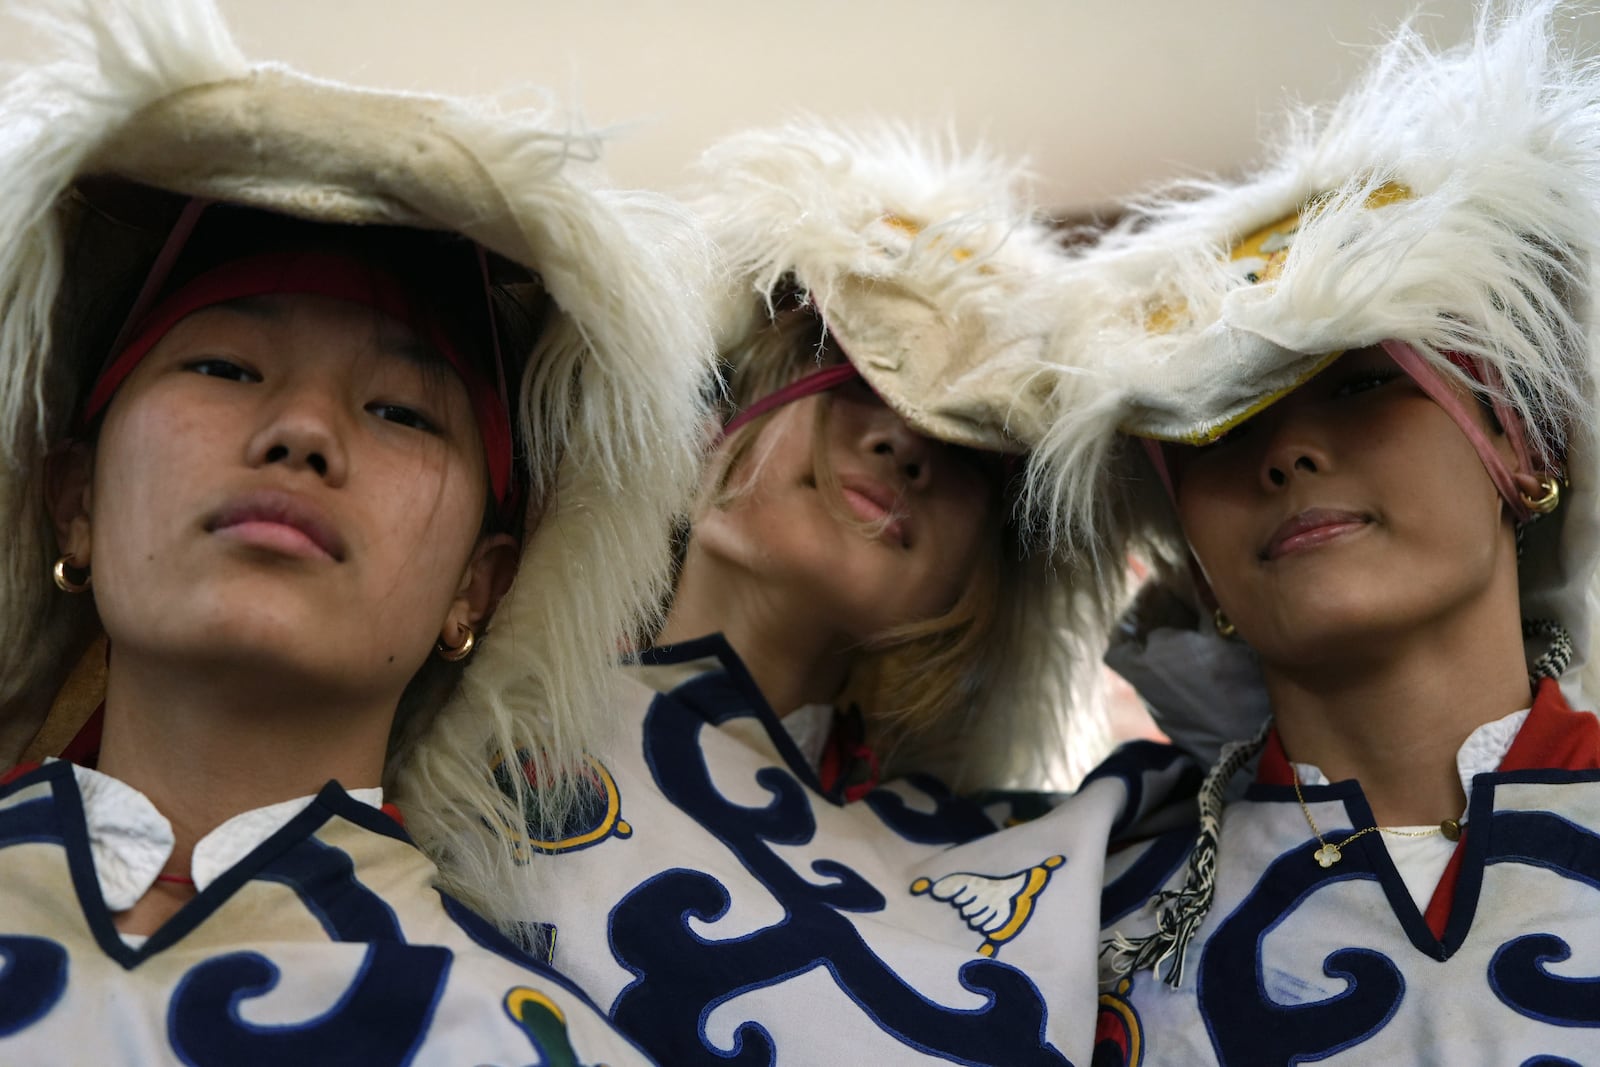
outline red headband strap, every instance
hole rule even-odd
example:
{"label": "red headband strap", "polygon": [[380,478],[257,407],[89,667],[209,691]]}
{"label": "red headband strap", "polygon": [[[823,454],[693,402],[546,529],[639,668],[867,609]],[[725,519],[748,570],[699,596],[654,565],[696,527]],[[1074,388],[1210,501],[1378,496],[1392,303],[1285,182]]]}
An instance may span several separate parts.
{"label": "red headband strap", "polygon": [[756,418],[796,400],[830,390],[859,377],[859,373],[853,365],[847,361],[809,373],[755,402],[731,418],[723,427],[722,437],[726,437]]}
{"label": "red headband strap", "polygon": [[[465,384],[483,440],[490,484],[495,501],[505,510],[512,500],[512,439],[501,368],[498,388],[462,355],[432,316],[419,315],[406,291],[395,278],[358,259],[341,254],[299,251],[267,253],[230,261],[200,275],[161,301],[134,327],[123,330],[133,338],[115,354],[94,385],[81,418],[86,425],[103,411],[117,389],[143,358],[182,319],[199,310],[242,298],[277,294],[316,295],[367,306],[405,325],[429,344],[449,363]],[[499,350],[497,333],[493,341],[498,362]]]}
{"label": "red headband strap", "polygon": [[143,284],[108,353],[114,355],[122,351],[129,341],[134,328],[142,323],[157,295],[165,285],[179,257],[203,214],[212,202],[192,197],[185,204],[150,268]]}

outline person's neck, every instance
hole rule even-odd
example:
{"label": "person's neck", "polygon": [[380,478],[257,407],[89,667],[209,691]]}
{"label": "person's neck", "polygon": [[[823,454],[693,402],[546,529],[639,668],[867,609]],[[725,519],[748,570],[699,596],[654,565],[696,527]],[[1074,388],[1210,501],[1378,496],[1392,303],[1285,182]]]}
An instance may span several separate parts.
{"label": "person's neck", "polygon": [[705,552],[691,542],[681,572],[671,608],[657,644],[670,644],[720,631],[741,659],[768,703],[781,718],[805,705],[831,702],[844,686],[850,666],[850,652],[839,634],[817,622],[807,603],[780,583],[766,581],[739,566]]}
{"label": "person's neck", "polygon": [[233,815],[317,792],[331,778],[348,789],[380,785],[395,700],[367,702],[289,690],[280,679],[263,678],[247,671],[195,669],[194,665],[150,663],[116,648],[108,671],[105,718],[97,769],[141,791],[171,823],[176,845],[166,870],[187,875],[195,843]]}
{"label": "person's neck", "polygon": [[1519,624],[1513,611],[1510,619],[1460,621],[1456,626],[1418,626],[1353,663],[1349,658],[1291,671],[1263,663],[1280,740],[1290,761],[1315,765],[1333,782],[1357,778],[1379,825],[1427,825],[1459,816],[1466,802],[1456,763],[1458,750],[1474,730],[1531,704]]}

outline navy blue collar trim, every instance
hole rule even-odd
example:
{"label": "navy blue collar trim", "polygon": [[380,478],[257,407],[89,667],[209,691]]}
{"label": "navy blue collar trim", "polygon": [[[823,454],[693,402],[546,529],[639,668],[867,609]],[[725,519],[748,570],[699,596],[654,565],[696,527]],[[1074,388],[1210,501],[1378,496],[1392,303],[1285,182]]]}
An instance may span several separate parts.
{"label": "navy blue collar trim", "polygon": [[710,670],[690,678],[665,694],[694,712],[709,725],[719,726],[735,718],[752,717],[759,722],[791,773],[817,796],[836,806],[843,806],[843,799],[826,793],[815,770],[805,758],[735,651],[721,632],[697,638],[642,650],[634,656],[635,661],[644,666],[662,666],[711,659],[718,663],[720,670]]}
{"label": "navy blue collar trim", "polygon": [[86,816],[71,763],[54,760],[0,788],[0,797],[41,782],[50,782],[55,816],[83,918],[103,952],[129,970],[190,934],[242,887],[283,854],[337,816],[370,831],[412,844],[405,832],[390,816],[349,796],[337,781],[329,781],[303,810],[187,903],[140,946],[134,949],[121,939],[100,891],[87,834]]}

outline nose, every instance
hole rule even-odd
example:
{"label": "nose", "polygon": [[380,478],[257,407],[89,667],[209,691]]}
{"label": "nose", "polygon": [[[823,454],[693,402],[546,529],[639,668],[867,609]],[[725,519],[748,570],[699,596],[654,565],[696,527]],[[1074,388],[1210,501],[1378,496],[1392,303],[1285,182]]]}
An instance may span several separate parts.
{"label": "nose", "polygon": [[930,484],[933,476],[934,443],[909,428],[900,417],[885,407],[874,420],[866,435],[864,443],[869,452],[883,465],[891,469],[898,479],[904,482],[908,489],[921,489]]}
{"label": "nose", "polygon": [[260,426],[250,439],[247,460],[253,466],[262,467],[276,465],[289,470],[308,471],[330,485],[342,485],[347,473],[348,461],[338,400],[326,382],[307,382],[281,389],[264,414]]}
{"label": "nose", "polygon": [[1268,412],[1258,417],[1268,424],[1259,428],[1264,432],[1265,444],[1259,466],[1260,485],[1269,492],[1287,487],[1297,478],[1328,473],[1332,466],[1331,456],[1317,429],[1316,420],[1290,400],[1279,402],[1285,410]]}

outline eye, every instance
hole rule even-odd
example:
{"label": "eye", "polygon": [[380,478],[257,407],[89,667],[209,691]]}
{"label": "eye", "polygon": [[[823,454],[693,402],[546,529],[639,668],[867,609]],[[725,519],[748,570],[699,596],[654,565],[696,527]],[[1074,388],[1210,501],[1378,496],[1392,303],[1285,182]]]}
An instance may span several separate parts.
{"label": "eye", "polygon": [[258,383],[262,380],[261,375],[233,361],[220,357],[206,357],[186,362],[183,366],[187,371],[205,376],[238,382]]}
{"label": "eye", "polygon": [[404,405],[381,402],[368,404],[366,410],[383,420],[436,436],[440,431],[438,425],[427,416],[413,408]]}
{"label": "eye", "polygon": [[1240,440],[1248,435],[1253,427],[1253,423],[1247,420],[1230,428],[1220,436],[1209,442],[1193,446],[1194,451],[1200,453],[1223,448]]}
{"label": "eye", "polygon": [[1381,387],[1401,376],[1402,372],[1392,368],[1384,369],[1357,370],[1340,381],[1332,393],[1337,397],[1346,397],[1370,391]]}

